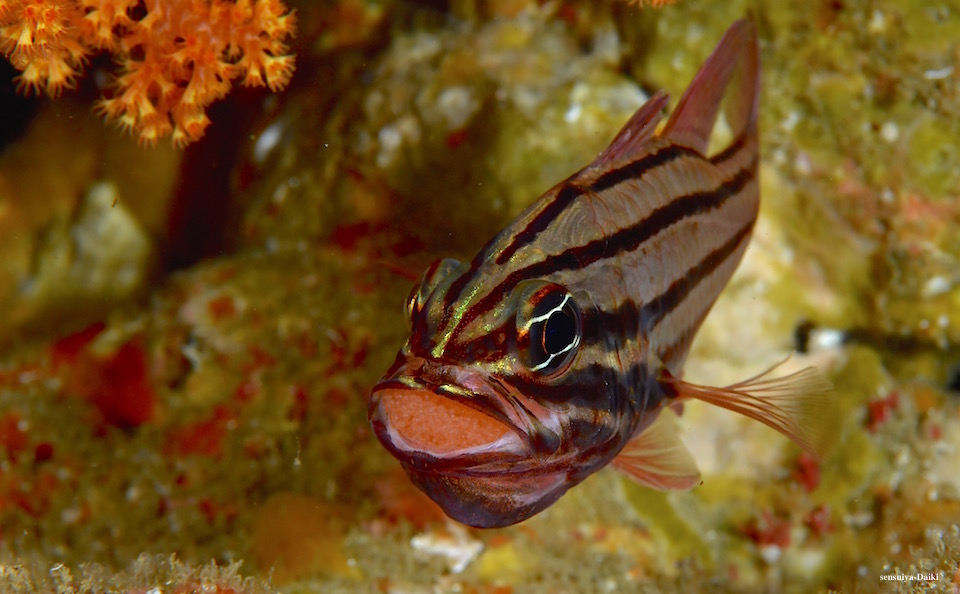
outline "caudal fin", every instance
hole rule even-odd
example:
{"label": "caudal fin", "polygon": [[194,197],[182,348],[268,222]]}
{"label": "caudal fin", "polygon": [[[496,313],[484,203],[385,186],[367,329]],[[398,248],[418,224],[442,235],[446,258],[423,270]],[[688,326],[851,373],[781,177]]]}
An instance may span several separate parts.
{"label": "caudal fin", "polygon": [[706,155],[710,137],[721,105],[726,96],[725,114],[735,138],[753,131],[756,126],[759,91],[759,53],[755,27],[749,20],[743,19],[734,23],[727,31],[715,50],[703,65],[682,97],[660,135]]}

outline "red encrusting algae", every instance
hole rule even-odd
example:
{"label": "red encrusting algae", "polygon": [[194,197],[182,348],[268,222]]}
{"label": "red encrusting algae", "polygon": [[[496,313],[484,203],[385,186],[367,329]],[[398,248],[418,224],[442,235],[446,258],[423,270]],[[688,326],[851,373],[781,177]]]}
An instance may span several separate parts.
{"label": "red encrusting algae", "polygon": [[121,68],[111,95],[98,103],[98,110],[123,128],[137,134],[141,144],[155,145],[160,138],[172,135],[173,144],[181,147],[200,138],[210,121],[205,112],[207,106],[228,93],[235,78],[247,86],[266,86],[276,92],[287,85],[294,69],[294,58],[284,40],[295,33],[295,15],[279,0],[71,0],[0,0],[0,50],[21,73],[18,78],[19,90],[57,96],[65,88],[72,88],[88,56],[100,50],[114,54]]}

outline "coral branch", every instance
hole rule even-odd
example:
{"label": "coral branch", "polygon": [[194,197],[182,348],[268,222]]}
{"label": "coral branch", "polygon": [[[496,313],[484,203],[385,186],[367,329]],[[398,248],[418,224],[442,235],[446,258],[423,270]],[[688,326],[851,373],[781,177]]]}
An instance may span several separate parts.
{"label": "coral branch", "polygon": [[138,136],[141,143],[153,145],[168,134],[179,147],[199,139],[210,122],[205,113],[207,105],[228,94],[234,79],[247,86],[266,86],[275,92],[287,86],[295,65],[284,40],[296,31],[296,16],[279,0],[0,0],[0,50],[21,73],[17,82],[22,91],[57,95],[65,88],[72,88],[87,56],[98,51],[113,52],[121,69],[109,96],[98,102],[97,110]]}

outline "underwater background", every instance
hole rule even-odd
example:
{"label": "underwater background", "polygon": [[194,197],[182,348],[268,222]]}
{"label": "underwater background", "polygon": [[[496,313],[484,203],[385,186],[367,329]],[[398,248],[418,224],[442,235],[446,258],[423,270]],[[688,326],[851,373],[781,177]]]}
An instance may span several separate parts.
{"label": "underwater background", "polygon": [[[95,106],[117,71],[109,50],[90,55],[74,88],[40,98],[16,92],[18,70],[2,60],[0,187],[0,591],[73,593],[456,592],[484,594],[578,592],[960,592],[960,6],[954,0],[679,1],[656,8],[618,0],[289,0],[298,22],[288,40],[297,68],[283,90],[236,88],[205,111],[211,120],[202,137],[180,149],[163,137],[153,148],[102,121]],[[691,381],[723,386],[761,371],[788,355],[823,369],[834,385],[836,446],[819,462],[761,424],[697,403],[685,406],[682,435],[703,472],[703,485],[685,493],[661,493],[637,486],[610,468],[597,473],[538,516],[511,528],[478,531],[455,524],[413,486],[367,423],[367,397],[407,336],[403,307],[414,277],[435,257],[467,258],[542,192],[592,160],[647,97],[662,88],[676,100],[729,25],[746,14],[756,22],[761,48],[761,215],[746,257],[700,331],[685,370]]]}

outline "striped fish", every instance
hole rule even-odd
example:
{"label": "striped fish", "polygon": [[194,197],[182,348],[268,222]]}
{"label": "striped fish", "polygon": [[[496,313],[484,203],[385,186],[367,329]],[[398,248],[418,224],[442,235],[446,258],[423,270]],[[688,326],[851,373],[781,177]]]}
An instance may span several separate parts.
{"label": "striped fish", "polygon": [[[466,263],[446,258],[430,265],[407,300],[411,337],[370,397],[369,417],[378,439],[401,463],[413,481],[455,520],[477,527],[499,527],[519,522],[546,508],[585,477],[610,463],[641,483],[659,489],[687,489],[700,482],[698,469],[676,433],[675,421],[679,403],[692,397],[748,415],[782,432],[811,453],[819,450],[822,436],[815,419],[823,402],[824,383],[813,368],[772,380],[767,373],[726,388],[695,385],[680,380],[682,367],[695,333],[738,264],[750,239],[759,207],[757,111],[759,84],[758,48],[754,26],[745,20],[733,24],[697,75],[665,125],[656,131],[668,96],[656,93],[629,121],[610,145],[593,163],[548,191]],[[708,155],[708,142],[722,103],[735,139],[722,151]]]}

